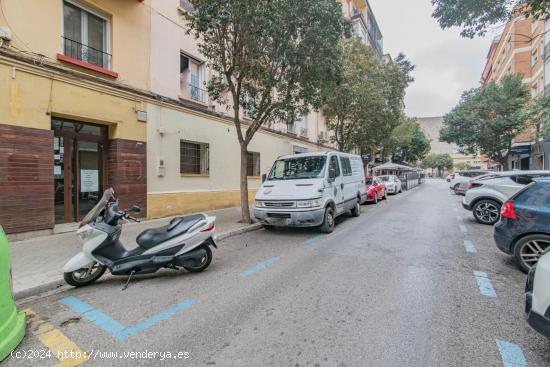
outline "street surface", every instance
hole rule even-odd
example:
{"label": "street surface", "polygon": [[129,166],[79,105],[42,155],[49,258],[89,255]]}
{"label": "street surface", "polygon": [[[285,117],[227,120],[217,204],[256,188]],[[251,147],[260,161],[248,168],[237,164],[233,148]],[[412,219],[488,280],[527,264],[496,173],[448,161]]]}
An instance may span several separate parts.
{"label": "street surface", "polygon": [[[34,298],[19,305],[36,313],[27,331],[27,337],[17,351],[46,350],[45,345],[67,345],[92,354],[86,365],[270,366],[481,366],[524,365],[522,358],[530,366],[550,366],[550,343],[528,326],[523,315],[523,293],[525,277],[508,257],[497,250],[492,239],[492,227],[479,225],[460,205],[461,197],[452,195],[445,181],[429,181],[420,187],[390,198],[381,204],[364,206],[360,218],[342,217],[332,235],[320,235],[317,229],[258,231],[222,241],[210,268],[202,274],[168,271],[134,278],[127,290],[122,291],[126,278],[107,278],[90,287]],[[56,355],[50,359],[7,359],[6,366],[40,366],[57,364]],[[171,358],[161,362],[160,355],[137,358],[123,352],[171,352]]]}

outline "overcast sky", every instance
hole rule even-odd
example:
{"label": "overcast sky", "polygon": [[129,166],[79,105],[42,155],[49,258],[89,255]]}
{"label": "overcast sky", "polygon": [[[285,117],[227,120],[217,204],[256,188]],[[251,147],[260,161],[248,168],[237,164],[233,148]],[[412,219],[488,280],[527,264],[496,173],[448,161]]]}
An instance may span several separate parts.
{"label": "overcast sky", "polygon": [[443,115],[456,105],[463,91],[478,85],[493,35],[471,40],[460,37],[460,29],[442,30],[436,21],[431,16],[433,9],[430,0],[369,0],[384,38],[384,52],[389,53],[394,57],[403,52],[417,66],[414,73],[415,81],[407,90],[406,107],[407,114],[412,117],[430,117]]}

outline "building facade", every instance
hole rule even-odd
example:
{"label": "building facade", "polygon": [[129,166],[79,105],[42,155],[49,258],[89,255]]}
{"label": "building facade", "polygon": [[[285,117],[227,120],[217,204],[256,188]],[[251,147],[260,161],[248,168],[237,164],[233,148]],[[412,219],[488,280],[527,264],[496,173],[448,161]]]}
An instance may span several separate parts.
{"label": "building facade", "polygon": [[462,154],[455,145],[440,141],[440,131],[443,126],[443,117],[429,117],[425,118],[418,118],[417,120],[424,132],[426,136],[430,141],[430,154],[449,154],[452,158],[455,167],[463,165],[473,169],[482,169],[484,170],[497,168],[488,158],[480,155],[470,155]]}
{"label": "building facade", "polygon": [[[123,208],[137,202],[148,219],[239,205],[239,183],[240,153],[234,126],[225,109],[209,99],[205,84],[213,74],[198,49],[196,40],[187,34],[183,13],[194,10],[187,0],[178,0],[3,0],[0,22],[0,223],[8,233],[47,233],[79,221],[97,201],[104,189],[114,186]],[[249,147],[249,186],[251,200],[261,182],[261,174],[266,173],[275,159],[281,155],[331,149],[330,136],[325,119],[319,111],[314,111],[291,124],[277,123],[266,126],[258,132]],[[367,27],[367,44],[382,51],[381,34],[366,0],[342,0],[343,16],[362,20]]]}
{"label": "building facade", "polygon": [[[546,62],[549,50],[546,46],[550,41],[545,30],[549,27],[542,21],[527,17],[519,10],[507,23],[501,35],[494,39],[489,50],[485,67],[481,79],[481,83],[498,82],[506,75],[517,74],[521,76],[525,85],[529,90],[533,99],[544,94],[549,82],[545,76],[545,71],[550,69]],[[544,140],[539,143],[542,149],[540,153],[534,152],[535,140],[532,129],[528,128],[516,137],[509,156],[509,169],[532,169],[535,165],[546,169],[550,168],[550,144]]]}

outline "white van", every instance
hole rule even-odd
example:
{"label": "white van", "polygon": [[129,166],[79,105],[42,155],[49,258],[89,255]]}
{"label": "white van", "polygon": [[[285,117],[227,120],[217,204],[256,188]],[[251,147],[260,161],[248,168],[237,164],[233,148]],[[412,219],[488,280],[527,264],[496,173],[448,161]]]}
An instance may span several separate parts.
{"label": "white van", "polygon": [[361,212],[361,204],[366,201],[366,195],[365,178],[362,161],[360,156],[336,152],[320,152],[285,156],[279,158],[274,164],[270,172],[256,194],[254,212],[255,217],[267,228],[274,226],[301,227],[321,226],[321,232],[328,233],[333,232],[336,217],[349,211],[354,216],[359,216]]}

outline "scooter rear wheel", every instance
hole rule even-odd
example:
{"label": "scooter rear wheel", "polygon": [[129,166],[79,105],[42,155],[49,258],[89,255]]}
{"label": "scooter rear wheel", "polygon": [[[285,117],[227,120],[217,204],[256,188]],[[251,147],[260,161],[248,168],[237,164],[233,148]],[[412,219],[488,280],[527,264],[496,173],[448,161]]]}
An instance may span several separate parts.
{"label": "scooter rear wheel", "polygon": [[88,268],[84,268],[71,272],[64,273],[64,280],[70,285],[76,287],[80,287],[89,285],[93,283],[99,279],[106,271],[106,267],[101,264],[96,262],[92,266]]}
{"label": "scooter rear wheel", "polygon": [[206,251],[206,255],[202,258],[200,263],[195,266],[183,266],[187,271],[192,272],[201,272],[207,269],[209,266],[212,260],[213,256],[210,246],[203,246],[198,248],[203,249]]}

